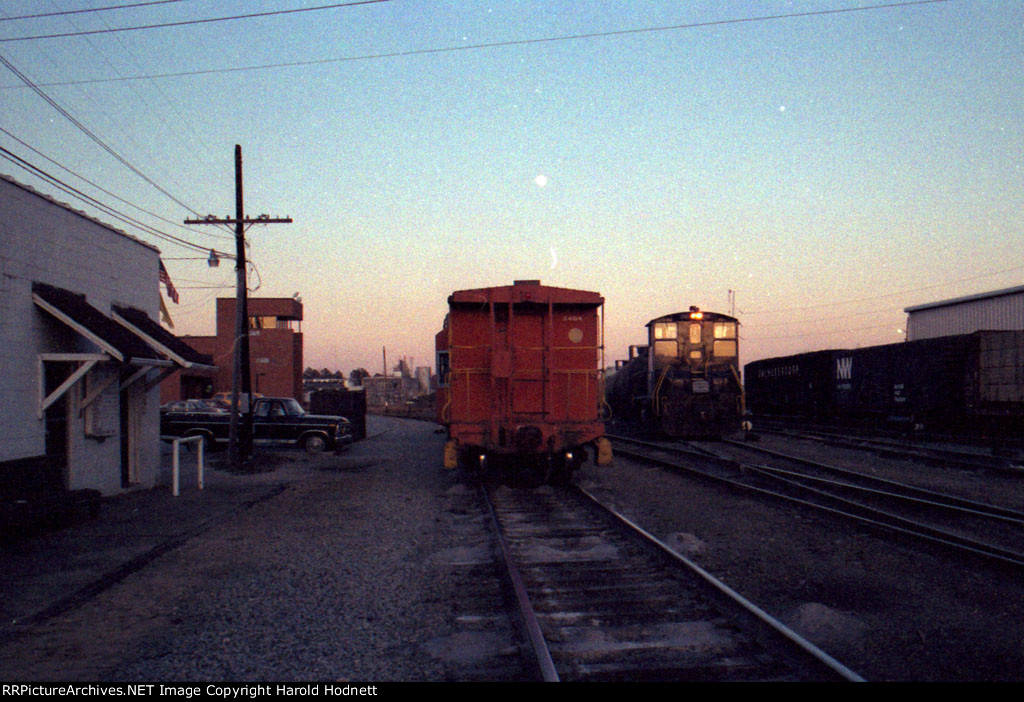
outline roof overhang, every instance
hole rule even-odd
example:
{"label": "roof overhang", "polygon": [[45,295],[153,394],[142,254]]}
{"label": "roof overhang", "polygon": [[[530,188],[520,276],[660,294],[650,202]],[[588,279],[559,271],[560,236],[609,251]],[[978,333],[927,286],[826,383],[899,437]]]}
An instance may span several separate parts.
{"label": "roof overhang", "polygon": [[199,372],[213,372],[217,370],[217,366],[206,362],[206,357],[200,354],[162,327],[141,310],[126,307],[114,306],[112,312],[113,319],[144,341],[151,347],[181,368]]}
{"label": "roof overhang", "polygon": [[[106,358],[124,362],[124,356],[122,352],[105,338],[67,312],[36,293],[33,293],[33,302],[40,307],[95,344],[107,354]],[[59,354],[46,354],[54,356]]]}
{"label": "roof overhang", "polygon": [[171,366],[172,362],[163,358],[144,338],[120,325],[98,309],[87,302],[85,296],[52,286],[36,282],[32,286],[32,299],[36,305],[94,344],[112,359],[122,363],[138,366]]}

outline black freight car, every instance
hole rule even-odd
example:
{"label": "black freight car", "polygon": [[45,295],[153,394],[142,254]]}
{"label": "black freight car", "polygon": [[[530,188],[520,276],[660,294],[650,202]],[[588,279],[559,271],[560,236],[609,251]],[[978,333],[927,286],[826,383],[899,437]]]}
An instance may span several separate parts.
{"label": "black freight car", "polygon": [[744,381],[747,409],[759,416],[808,418],[813,417],[829,418],[835,414],[835,372],[837,351],[818,351],[791,356],[766,359],[746,364],[744,371]]}
{"label": "black freight car", "polygon": [[965,394],[966,412],[983,430],[990,431],[1002,430],[1019,435],[1024,432],[1024,331],[993,331],[976,333],[977,341],[968,348],[967,374]]}
{"label": "black freight car", "polygon": [[974,333],[856,349],[830,350],[752,362],[744,368],[748,407],[754,415],[764,417],[790,417],[870,425],[889,424],[940,430],[1011,430],[1020,424],[1024,384],[1024,332],[983,331]]}

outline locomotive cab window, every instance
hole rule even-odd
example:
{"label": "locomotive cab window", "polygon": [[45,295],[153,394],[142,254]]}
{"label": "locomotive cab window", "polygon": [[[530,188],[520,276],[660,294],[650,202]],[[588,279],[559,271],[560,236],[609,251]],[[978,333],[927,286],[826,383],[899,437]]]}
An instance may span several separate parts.
{"label": "locomotive cab window", "polygon": [[666,339],[671,339],[673,340],[677,338],[677,325],[674,323],[658,323],[654,325],[654,336],[655,340]]}
{"label": "locomotive cab window", "polygon": [[736,338],[736,324],[732,322],[716,322],[714,325],[714,339],[732,339]]}
{"label": "locomotive cab window", "polygon": [[702,340],[702,325],[699,323],[694,323],[689,325],[689,340],[690,344],[700,344]]}
{"label": "locomotive cab window", "polygon": [[667,341],[655,341],[654,346],[654,356],[657,358],[673,358],[677,357],[679,352],[677,343],[675,339]]}
{"label": "locomotive cab window", "polygon": [[715,340],[713,348],[713,355],[717,357],[733,357],[737,356],[737,344],[735,340]]}

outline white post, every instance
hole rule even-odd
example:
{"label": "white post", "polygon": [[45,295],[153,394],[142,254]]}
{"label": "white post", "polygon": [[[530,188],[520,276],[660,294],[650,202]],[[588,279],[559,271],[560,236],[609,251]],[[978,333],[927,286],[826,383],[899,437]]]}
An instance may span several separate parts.
{"label": "white post", "polygon": [[198,489],[202,490],[204,487],[204,437],[200,435],[176,438],[172,442],[173,447],[172,470],[172,493],[175,497],[179,496],[180,466],[180,460],[179,456],[181,443],[186,443],[197,442],[198,446],[197,452],[198,466]]}
{"label": "white post", "polygon": [[172,493],[175,497],[179,496],[179,484],[180,466],[179,455],[181,439],[175,439],[173,442],[172,477]]}

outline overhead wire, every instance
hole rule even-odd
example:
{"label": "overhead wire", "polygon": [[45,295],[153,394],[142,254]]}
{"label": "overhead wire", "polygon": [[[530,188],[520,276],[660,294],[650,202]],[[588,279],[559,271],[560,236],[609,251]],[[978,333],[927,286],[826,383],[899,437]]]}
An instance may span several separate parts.
{"label": "overhead wire", "polygon": [[[60,81],[41,83],[42,87],[75,85],[149,79],[186,77],[331,64],[349,62],[414,56],[571,41],[699,28],[737,24],[800,18],[816,16],[869,11],[948,2],[953,0],[914,0],[906,2],[890,3],[835,9],[728,19],[651,27],[515,40],[511,40],[423,49],[418,49],[353,56],[213,69],[182,71],[112,78],[102,78],[72,81]],[[21,86],[0,86],[1,90]]]}
{"label": "overhead wire", "polygon": [[[415,50],[371,55],[200,71],[140,76],[120,76],[114,78],[67,82],[34,84],[0,55],[0,61],[77,127],[134,172],[176,202],[198,216],[196,212],[172,196],[113,151],[38,89],[42,85],[69,85],[99,82],[111,82],[243,71],[405,56],[565,41],[712,26],[836,14],[949,2],[949,0],[916,0],[909,2],[888,3],[839,9],[780,14],[747,18],[738,18],[668,26],[599,32],[575,35],[495,42],[474,45]],[[34,37],[19,37],[0,41],[12,41],[98,34],[156,28],[162,26],[175,26],[267,16],[385,2],[389,0],[367,0],[363,2],[339,3],[311,8],[303,8],[167,24],[67,33]],[[895,293],[861,300],[862,301],[894,296],[902,293]],[[830,305],[823,304],[791,309],[811,309]],[[119,6],[108,8],[95,8],[91,11],[129,7]],[[759,314],[768,311],[755,311],[745,314]],[[138,3],[133,6],[162,3]]]}
{"label": "overhead wire", "polygon": [[74,37],[89,35],[104,34],[184,26],[276,16],[349,7],[389,2],[392,0],[351,0],[350,2],[336,3],[314,7],[269,11],[224,17],[189,20],[126,27],[79,31],[52,34],[16,37],[0,38],[0,42],[11,42]]}
{"label": "overhead wire", "polygon": [[746,341],[762,341],[779,340],[823,336],[828,336],[858,331],[863,331],[883,329],[894,329],[893,325],[889,324],[883,324],[881,325],[876,325],[853,328],[846,328],[817,332],[809,332],[797,334],[767,337],[753,336],[746,336]]}
{"label": "overhead wire", "polygon": [[101,148],[146,182],[170,199],[185,209],[198,217],[199,213],[157,183],[110,146],[84,124],[72,115],[16,67],[4,56],[0,54],[0,63],[13,73],[36,93],[40,97]]}
{"label": "overhead wire", "polygon": [[[48,182],[69,195],[99,209],[103,212],[150,235],[155,236],[172,244],[193,250],[208,253],[211,249],[162,231],[130,216],[85,193],[1,146],[0,147],[0,156],[32,174]],[[214,250],[218,256],[226,258],[234,258],[233,254]]]}
{"label": "overhead wire", "polygon": [[[131,91],[160,122],[165,133],[178,137],[178,129],[167,122],[163,115],[164,110],[157,109],[151,105],[144,95],[132,84]],[[102,49],[89,37],[82,37],[82,41],[86,42],[92,52],[101,58],[116,75],[122,75],[118,69]],[[188,124],[173,102],[169,100],[156,81],[149,81],[166,103],[171,111],[177,116],[176,125]],[[118,35],[114,37],[122,51],[126,54],[138,65],[138,60]],[[137,151],[144,150],[132,137],[132,130],[122,129],[121,133],[125,134],[132,143]],[[179,192],[183,188],[171,173],[169,176]],[[71,17],[63,20],[77,29],[77,26]],[[226,233],[220,236],[231,236],[230,228],[225,226]],[[197,141],[202,141],[194,132],[193,135]],[[99,20],[106,26],[106,22],[101,16]],[[213,232],[206,232],[213,237],[217,235]]]}
{"label": "overhead wire", "polygon": [[168,4],[181,2],[184,0],[151,0],[147,2],[138,2],[120,5],[72,10],[66,10],[7,17],[0,17],[0,22],[19,20],[44,18],[96,12],[130,9],[148,6]]}
{"label": "overhead wire", "polygon": [[119,196],[62,164],[29,144],[1,126],[1,132],[42,158],[66,172],[118,201],[168,224],[184,229],[192,233],[198,233],[221,239],[232,238],[225,234],[219,234],[215,232],[190,228],[178,222],[174,222]]}
{"label": "overhead wire", "polygon": [[836,301],[796,307],[756,310],[749,311],[740,309],[740,313],[747,316],[752,315],[786,313],[868,302],[893,297],[940,288],[1002,274],[1024,270],[1024,266],[1016,266],[1010,268],[983,273],[976,275],[912,289],[907,289],[875,296],[842,301]]}

